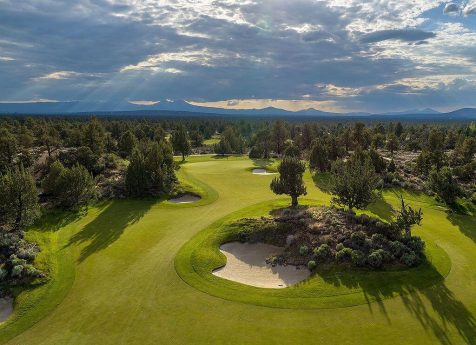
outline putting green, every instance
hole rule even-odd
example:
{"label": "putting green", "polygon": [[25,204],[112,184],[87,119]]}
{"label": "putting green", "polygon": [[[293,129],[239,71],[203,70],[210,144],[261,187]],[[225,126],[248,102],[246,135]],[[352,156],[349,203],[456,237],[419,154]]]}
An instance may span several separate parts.
{"label": "putting green", "polygon": [[[256,164],[246,158],[193,157],[180,171],[181,177],[202,191],[203,199],[196,203],[175,205],[159,200],[124,200],[105,203],[90,208],[87,213],[78,217],[51,217],[40,226],[30,230],[27,235],[41,243],[40,263],[49,269],[51,279],[47,284],[18,295],[12,318],[0,327],[0,343],[15,344],[221,344],[303,344],[307,343],[350,344],[474,344],[476,337],[476,267],[476,218],[450,215],[430,198],[404,193],[412,205],[423,207],[425,223],[414,231],[428,242],[439,246],[451,261],[451,270],[445,279],[429,287],[395,295],[391,298],[373,300],[369,293],[369,303],[343,308],[317,309],[290,309],[272,308],[216,297],[187,284],[176,272],[174,262],[180,249],[226,216],[233,217],[255,205],[279,199],[267,188],[273,176],[254,175],[247,170]],[[398,205],[398,193],[388,191],[381,200],[367,210],[383,218],[389,217],[392,205]],[[328,203],[331,197],[314,187],[311,177],[307,172],[308,199],[321,203]],[[357,287],[358,295],[366,291],[365,284]]]}

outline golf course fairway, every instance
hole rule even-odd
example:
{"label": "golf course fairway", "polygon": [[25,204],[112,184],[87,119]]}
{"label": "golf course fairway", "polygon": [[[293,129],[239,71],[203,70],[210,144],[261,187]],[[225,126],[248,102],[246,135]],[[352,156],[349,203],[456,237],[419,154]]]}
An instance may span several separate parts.
{"label": "golf course fairway", "polygon": [[[318,276],[289,289],[269,290],[254,288],[196,273],[189,255],[204,242],[196,240],[213,233],[224,220],[250,215],[263,215],[273,207],[284,206],[289,201],[273,194],[268,186],[274,176],[252,174],[252,168],[265,168],[264,162],[255,162],[243,157],[208,157],[190,157],[177,173],[180,179],[190,185],[202,198],[198,202],[179,204],[157,199],[121,200],[101,203],[78,215],[66,214],[51,215],[27,232],[27,237],[39,243],[42,249],[37,261],[48,273],[50,279],[47,283],[19,294],[16,299],[14,312],[8,321],[0,325],[0,344],[30,345],[35,344],[305,344],[476,344],[476,217],[453,214],[429,197],[402,191],[386,191],[380,200],[363,211],[388,220],[392,209],[398,205],[400,192],[412,206],[421,207],[424,215],[423,225],[413,231],[427,242],[432,272],[423,267],[408,274],[409,280],[381,281],[381,288],[378,279],[354,279],[352,284],[344,284],[342,279],[322,279]],[[317,188],[308,171],[305,176],[308,194],[302,202],[313,205],[329,204],[331,197]],[[313,284],[323,293],[319,296],[313,295]]]}

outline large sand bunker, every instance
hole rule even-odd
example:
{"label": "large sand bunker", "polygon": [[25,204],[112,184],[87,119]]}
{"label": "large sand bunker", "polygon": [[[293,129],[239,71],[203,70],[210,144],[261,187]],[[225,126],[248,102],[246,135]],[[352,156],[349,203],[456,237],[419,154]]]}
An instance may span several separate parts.
{"label": "large sand bunker", "polygon": [[283,248],[261,243],[252,244],[236,242],[231,242],[225,244],[220,247],[220,251],[226,256],[227,262],[225,266],[214,271],[213,274],[219,277],[248,285],[264,288],[284,288],[293,285],[306,279],[310,274],[309,270],[304,267],[298,268],[295,266],[272,266],[266,263],[266,259],[273,255],[278,255],[283,252]]}
{"label": "large sand bunker", "polygon": [[252,170],[252,173],[256,175],[274,175],[277,173],[268,172],[266,169],[262,168],[256,168]]}
{"label": "large sand bunker", "polygon": [[13,311],[13,300],[10,296],[5,298],[0,298],[0,323],[6,321]]}
{"label": "large sand bunker", "polygon": [[174,203],[192,203],[200,200],[202,198],[194,194],[188,193],[176,198],[169,199],[169,202]]}

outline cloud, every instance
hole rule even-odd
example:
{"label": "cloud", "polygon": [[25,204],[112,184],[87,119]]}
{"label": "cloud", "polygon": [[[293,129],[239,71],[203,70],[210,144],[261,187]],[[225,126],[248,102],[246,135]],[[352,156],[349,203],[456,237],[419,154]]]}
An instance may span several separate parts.
{"label": "cloud", "polygon": [[468,2],[463,11],[464,14],[467,15],[472,15],[476,14],[476,1],[472,0]]}
{"label": "cloud", "polygon": [[436,37],[435,33],[417,29],[395,29],[391,30],[385,30],[377,31],[366,34],[361,38],[361,42],[366,43],[375,43],[383,41],[392,40],[397,40],[407,42],[414,42],[423,41],[432,38]]}
{"label": "cloud", "polygon": [[460,13],[461,10],[459,6],[455,3],[449,3],[445,5],[444,12],[446,14],[452,15],[456,15]]}
{"label": "cloud", "polygon": [[[461,15],[450,19],[441,15],[445,4],[440,0],[421,0],[416,7],[414,0],[385,1],[337,0],[207,0],[199,1],[179,0],[159,2],[150,0],[78,0],[74,1],[0,0],[2,7],[0,14],[0,52],[0,76],[0,100],[37,98],[67,100],[99,101],[114,105],[129,100],[193,99],[206,102],[238,100],[242,106],[246,100],[305,100],[316,104],[346,107],[354,110],[393,107],[392,93],[401,103],[415,101],[415,84],[396,87],[402,79],[426,80],[428,76],[458,75],[460,79],[470,81],[475,72],[474,25]],[[425,92],[451,96],[454,103],[461,104],[468,99],[451,91],[458,86],[453,82],[446,89],[428,88]],[[464,9],[469,13],[475,2],[471,2]]]}

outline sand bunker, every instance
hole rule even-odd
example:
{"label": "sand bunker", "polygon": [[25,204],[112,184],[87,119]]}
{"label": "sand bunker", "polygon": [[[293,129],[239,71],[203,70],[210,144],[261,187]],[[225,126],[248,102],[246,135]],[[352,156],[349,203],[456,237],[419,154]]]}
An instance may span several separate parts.
{"label": "sand bunker", "polygon": [[214,271],[213,274],[224,279],[235,281],[244,284],[264,288],[284,288],[293,285],[306,279],[310,274],[309,270],[304,267],[298,268],[295,266],[272,266],[265,263],[268,257],[282,253],[283,248],[261,243],[252,244],[235,242],[225,244],[220,247],[220,251],[226,256],[227,262],[225,266]]}
{"label": "sand bunker", "polygon": [[199,196],[192,194],[188,193],[176,198],[170,199],[169,198],[169,202],[174,203],[192,203],[200,200],[201,199]]}
{"label": "sand bunker", "polygon": [[13,311],[13,300],[10,296],[5,298],[0,298],[0,323],[6,321]]}
{"label": "sand bunker", "polygon": [[252,170],[252,173],[256,175],[273,175],[277,173],[272,173],[267,171],[266,169],[262,168],[256,168]]}

